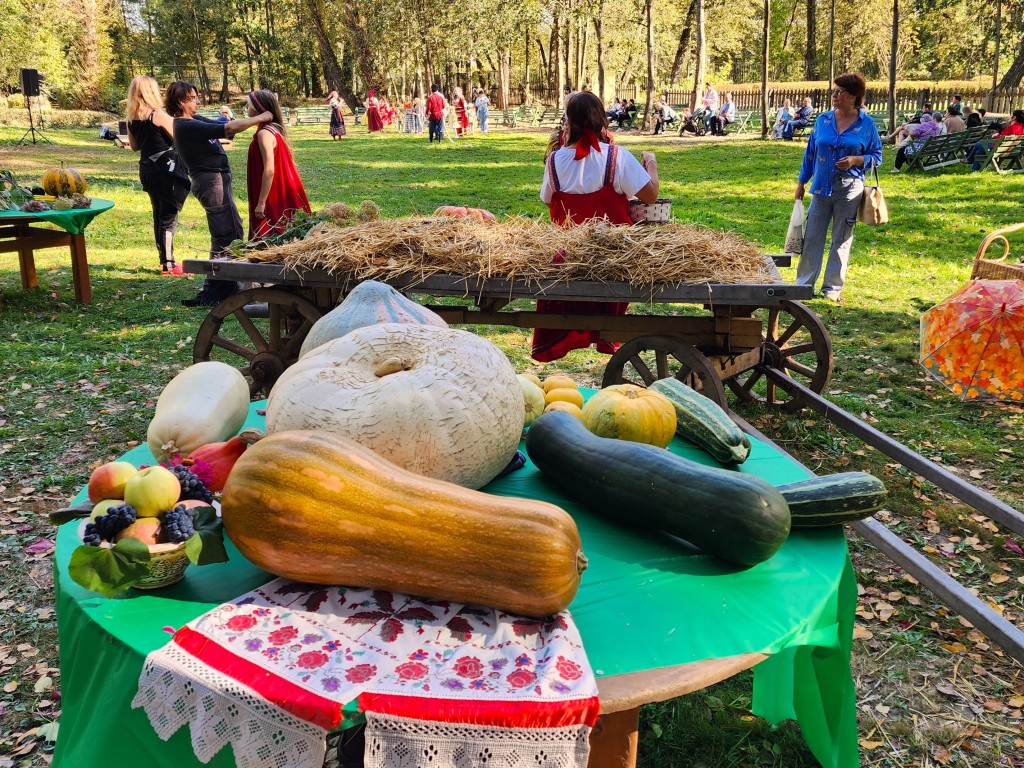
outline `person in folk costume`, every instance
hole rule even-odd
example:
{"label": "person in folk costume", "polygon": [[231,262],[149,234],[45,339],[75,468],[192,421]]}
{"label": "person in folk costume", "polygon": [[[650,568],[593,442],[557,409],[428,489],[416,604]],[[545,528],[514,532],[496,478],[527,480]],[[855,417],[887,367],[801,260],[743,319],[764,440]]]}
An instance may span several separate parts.
{"label": "person in folk costume", "polygon": [[[549,148],[540,196],[548,206],[551,220],[557,224],[582,223],[591,219],[604,219],[614,225],[632,225],[629,210],[630,198],[634,196],[646,204],[654,203],[658,199],[659,185],[655,155],[651,152],[642,152],[642,164],[626,149],[612,144],[604,105],[594,93],[575,92],[566,104],[563,127]],[[599,331],[562,330],[537,328],[533,335],[532,357],[542,363],[559,359],[571,350],[596,345],[598,352],[613,353],[618,346],[602,339]],[[625,314],[628,304],[619,302],[582,302],[538,300],[537,311],[558,314]],[[555,261],[561,261],[561,255],[555,255]]]}
{"label": "person in folk costume", "polygon": [[382,131],[384,127],[380,112],[380,104],[373,90],[369,90],[367,102],[365,103],[368,132],[371,133]]}
{"label": "person in folk costume", "polygon": [[246,106],[251,117],[267,111],[273,116],[271,121],[260,126],[253,138],[248,151],[247,172],[247,186],[249,203],[249,240],[260,239],[283,232],[287,228],[290,217],[300,210],[311,213],[310,205],[287,139],[281,108],[276,96],[270,91],[260,90],[248,93]]}
{"label": "person in folk costume", "polygon": [[382,127],[385,127],[393,125],[395,116],[395,110],[388,102],[385,96],[379,100],[378,108],[381,118]]}
{"label": "person in folk costume", "polygon": [[468,113],[468,105],[463,93],[461,87],[455,87],[453,93],[452,106],[453,104],[456,114],[456,132],[460,137],[470,125],[470,119]]}
{"label": "person in folk costume", "polygon": [[340,140],[341,137],[346,135],[346,128],[343,111],[345,104],[344,100],[340,96],[337,91],[331,91],[328,97],[328,103],[331,108],[330,129],[330,134],[333,140]]}

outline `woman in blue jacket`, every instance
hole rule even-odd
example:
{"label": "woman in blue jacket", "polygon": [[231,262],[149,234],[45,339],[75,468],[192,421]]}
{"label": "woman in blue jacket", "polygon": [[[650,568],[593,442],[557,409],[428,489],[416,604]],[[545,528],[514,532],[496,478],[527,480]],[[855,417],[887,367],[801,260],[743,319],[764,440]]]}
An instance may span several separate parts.
{"label": "woman in blue jacket", "polygon": [[797,284],[814,286],[821,271],[826,236],[830,223],[832,228],[831,242],[820,295],[838,303],[844,285],[857,215],[864,187],[865,173],[877,167],[883,159],[880,138],[874,121],[862,108],[866,85],[861,74],[851,73],[836,77],[831,95],[833,109],[818,115],[808,141],[795,192],[796,200],[803,200],[806,184],[811,181],[812,200],[806,217],[803,248],[797,271]]}

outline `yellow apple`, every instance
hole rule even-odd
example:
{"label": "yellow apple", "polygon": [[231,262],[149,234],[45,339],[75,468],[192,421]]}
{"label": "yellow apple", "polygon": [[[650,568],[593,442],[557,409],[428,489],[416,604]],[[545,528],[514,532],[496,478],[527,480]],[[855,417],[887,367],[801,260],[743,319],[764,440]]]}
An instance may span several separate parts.
{"label": "yellow apple", "polygon": [[181,492],[180,484],[176,476],[169,470],[161,466],[151,466],[139,471],[127,482],[124,493],[124,501],[136,509],[139,517],[156,517],[175,506]]}
{"label": "yellow apple", "polygon": [[94,506],[90,515],[90,520],[94,522],[98,516],[106,515],[111,508],[124,504],[123,499],[107,499],[102,501],[101,501]]}
{"label": "yellow apple", "polygon": [[89,478],[87,489],[89,498],[94,504],[104,500],[115,499],[123,499],[126,482],[140,470],[128,462],[117,461],[104,464],[94,469]]}
{"label": "yellow apple", "polygon": [[115,536],[115,542],[119,541],[124,538],[134,538],[148,545],[159,544],[163,533],[161,519],[154,517],[141,517],[136,522],[124,529]]}

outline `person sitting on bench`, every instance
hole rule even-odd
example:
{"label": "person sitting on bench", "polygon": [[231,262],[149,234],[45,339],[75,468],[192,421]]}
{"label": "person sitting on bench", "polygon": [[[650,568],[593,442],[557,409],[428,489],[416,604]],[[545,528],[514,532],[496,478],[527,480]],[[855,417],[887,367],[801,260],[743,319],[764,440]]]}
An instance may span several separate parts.
{"label": "person sitting on bench", "polygon": [[796,128],[802,128],[810,125],[813,112],[813,103],[811,97],[804,97],[801,107],[797,110],[793,119],[789,120],[783,128],[782,133],[782,139],[792,141],[794,133]]}
{"label": "person sitting on bench", "polygon": [[677,120],[677,114],[670,106],[659,100],[654,103],[655,110],[654,113],[655,122],[653,134],[656,135],[665,131],[667,125],[674,125]]}
{"label": "person sitting on bench", "polygon": [[726,135],[726,126],[735,121],[735,106],[733,102],[733,94],[730,92],[726,92],[722,103],[718,111],[710,120],[710,131],[712,135],[722,136]]}

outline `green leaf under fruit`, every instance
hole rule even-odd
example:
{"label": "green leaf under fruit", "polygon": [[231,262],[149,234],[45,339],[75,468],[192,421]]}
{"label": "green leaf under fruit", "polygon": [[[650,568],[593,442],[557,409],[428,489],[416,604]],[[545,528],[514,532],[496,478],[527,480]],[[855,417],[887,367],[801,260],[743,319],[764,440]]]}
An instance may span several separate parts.
{"label": "green leaf under fruit", "polygon": [[193,521],[195,532],[185,543],[185,552],[191,562],[198,566],[221,562],[227,562],[228,558],[223,541],[223,526],[221,518],[217,516],[216,511],[211,507],[199,507],[194,510]]}
{"label": "green leaf under fruit", "polygon": [[110,598],[129,588],[146,576],[150,555],[148,547],[137,539],[125,538],[115,544],[113,548],[98,547],[83,545],[76,548],[71,557],[68,568],[70,577],[82,587]]}

